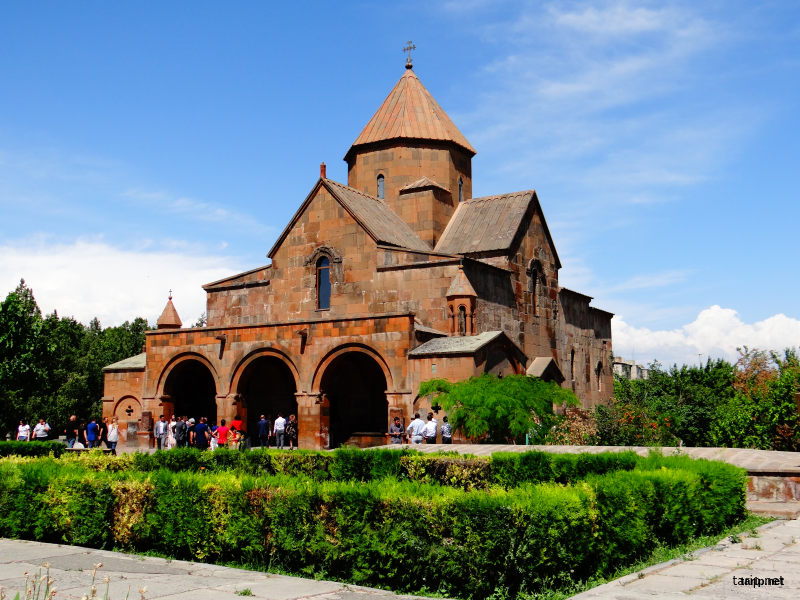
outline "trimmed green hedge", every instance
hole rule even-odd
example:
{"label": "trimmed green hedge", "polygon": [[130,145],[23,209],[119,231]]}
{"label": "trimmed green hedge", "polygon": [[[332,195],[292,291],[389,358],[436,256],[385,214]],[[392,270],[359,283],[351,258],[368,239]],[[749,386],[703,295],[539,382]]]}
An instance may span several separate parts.
{"label": "trimmed green hedge", "polygon": [[341,448],[333,452],[257,450],[246,452],[227,449],[205,452],[194,449],[176,449],[148,454],[134,454],[133,467],[141,472],[165,469],[175,472],[204,470],[211,471],[235,470],[254,475],[275,475],[280,474],[309,477],[318,481],[373,481],[386,477],[452,486],[465,490],[484,489],[494,485],[510,488],[525,482],[540,482],[555,481],[561,483],[575,482],[591,474],[600,474],[620,470],[633,470],[641,459],[633,452],[610,452],[599,454],[554,454],[536,451],[518,453],[506,452],[495,453],[490,457],[478,457],[453,453],[422,453],[413,449],[368,451],[352,448]]}
{"label": "trimmed green hedge", "polygon": [[64,443],[57,441],[33,441],[29,442],[15,441],[0,441],[0,457],[16,455],[19,456],[47,456],[51,453],[58,458],[65,451],[66,447]]}
{"label": "trimmed green hedge", "polygon": [[[94,471],[75,460],[35,459],[5,459],[0,461],[0,535],[97,547],[159,552],[175,558],[212,561],[223,560],[310,576],[334,578],[364,585],[387,587],[399,592],[436,593],[463,598],[485,598],[497,590],[510,595],[555,587],[598,574],[605,574],[648,553],[658,543],[670,543],[722,530],[743,517],[745,472],[731,465],[672,457],[640,458],[635,469],[592,475],[574,485],[530,483],[508,490],[465,491],[450,487],[398,480],[386,466],[391,459],[382,455],[363,463],[356,459],[327,470],[352,481],[316,481],[311,478],[274,475],[257,477],[234,472]],[[300,462],[309,474],[319,470],[316,455],[310,453]],[[536,460],[529,458],[531,472],[548,472]],[[390,477],[361,482],[384,470]],[[243,453],[262,461],[270,453]]]}

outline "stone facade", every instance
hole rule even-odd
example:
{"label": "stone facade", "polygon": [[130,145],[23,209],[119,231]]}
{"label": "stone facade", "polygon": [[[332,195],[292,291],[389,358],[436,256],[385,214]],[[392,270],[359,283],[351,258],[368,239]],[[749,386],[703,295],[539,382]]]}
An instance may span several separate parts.
{"label": "stone facade", "polygon": [[104,412],[145,437],[153,418],[174,413],[219,421],[241,415],[252,429],[259,415],[298,414],[301,447],[326,448],[348,443],[367,445],[384,443],[388,420],[398,415],[407,423],[415,411],[429,408],[417,394],[421,381],[436,377],[458,381],[480,373],[513,374],[546,367],[546,375],[573,389],[587,407],[609,399],[612,387],[610,313],[591,307],[590,297],[559,287],[558,274],[561,264],[534,190],[472,199],[472,148],[409,68],[347,153],[348,182],[346,186],[328,179],[322,166],[320,177],[269,253],[270,264],[203,286],[207,294],[207,325],[184,329],[170,298],[157,330],[147,332],[144,353],[105,368]]}

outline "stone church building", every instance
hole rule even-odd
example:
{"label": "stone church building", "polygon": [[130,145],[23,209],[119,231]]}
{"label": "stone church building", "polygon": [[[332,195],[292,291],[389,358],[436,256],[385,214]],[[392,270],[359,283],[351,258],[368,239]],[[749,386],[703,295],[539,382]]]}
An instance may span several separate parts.
{"label": "stone church building", "polygon": [[560,260],[535,191],[529,190],[475,198],[472,194],[472,159],[476,151],[420,81],[410,65],[346,153],[348,185],[327,179],[323,163],[319,177],[267,255],[271,263],[203,286],[207,294],[207,325],[185,329],[170,298],[155,330],[147,332],[144,353],[104,368],[103,415],[117,416],[130,441],[145,438],[157,415],[208,416],[211,422],[241,414],[252,431],[259,414],[298,414],[300,448],[331,448],[347,443],[362,445],[384,444],[389,420],[396,415],[408,423],[415,410],[427,410],[426,399],[416,397],[420,383],[433,377],[460,380],[483,373],[537,375],[573,389],[587,408],[608,399],[612,390],[611,313],[590,306],[591,297],[558,286]]}

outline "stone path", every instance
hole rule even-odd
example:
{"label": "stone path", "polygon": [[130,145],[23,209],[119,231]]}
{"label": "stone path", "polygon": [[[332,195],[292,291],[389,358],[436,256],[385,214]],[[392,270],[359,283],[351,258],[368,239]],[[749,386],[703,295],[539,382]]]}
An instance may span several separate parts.
{"label": "stone path", "polygon": [[[488,456],[495,452],[522,452],[534,450],[555,453],[593,453],[631,451],[645,457],[652,449],[660,450],[664,455],[683,454],[695,458],[702,458],[727,462],[746,469],[750,473],[788,473],[800,474],[800,452],[756,450],[751,449],[731,448],[664,447],[660,448],[633,446],[581,446],[559,445],[514,445],[470,444],[436,445],[421,444],[404,447],[411,447],[422,452],[453,451],[481,456]],[[384,447],[397,449],[398,445],[389,445]]]}
{"label": "stone path", "polygon": [[[755,535],[741,536],[741,541],[722,540],[717,546],[696,551],[687,557],[656,565],[577,595],[572,598],[583,600],[648,600],[656,598],[706,600],[737,599],[800,599],[800,520],[787,520],[769,523],[757,529]],[[767,585],[768,579],[776,585]]]}
{"label": "stone path", "polygon": [[[78,547],[19,540],[0,539],[0,585],[7,597],[13,599],[17,591],[25,593],[26,573],[32,576],[45,572],[44,564],[49,565],[49,573],[57,590],[55,599],[78,599],[90,594],[94,566],[103,563],[96,573],[97,598],[103,600],[108,584],[109,600],[238,600],[249,595],[255,600],[298,600],[310,598],[317,600],[380,600],[421,599],[416,596],[399,596],[390,592],[333,582],[313,580],[199,563],[140,556]],[[106,577],[110,580],[107,584],[102,581]]]}

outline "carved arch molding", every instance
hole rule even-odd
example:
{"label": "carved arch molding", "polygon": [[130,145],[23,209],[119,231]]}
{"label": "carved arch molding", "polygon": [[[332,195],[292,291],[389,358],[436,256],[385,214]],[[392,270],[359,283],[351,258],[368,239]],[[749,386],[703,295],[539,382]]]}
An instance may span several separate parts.
{"label": "carved arch molding", "polygon": [[343,258],[340,252],[334,247],[326,245],[321,245],[314,250],[310,255],[305,258],[304,265],[308,268],[315,269],[317,261],[322,257],[327,257],[330,261],[330,275],[332,284],[339,284],[343,282],[343,273],[342,266]]}

